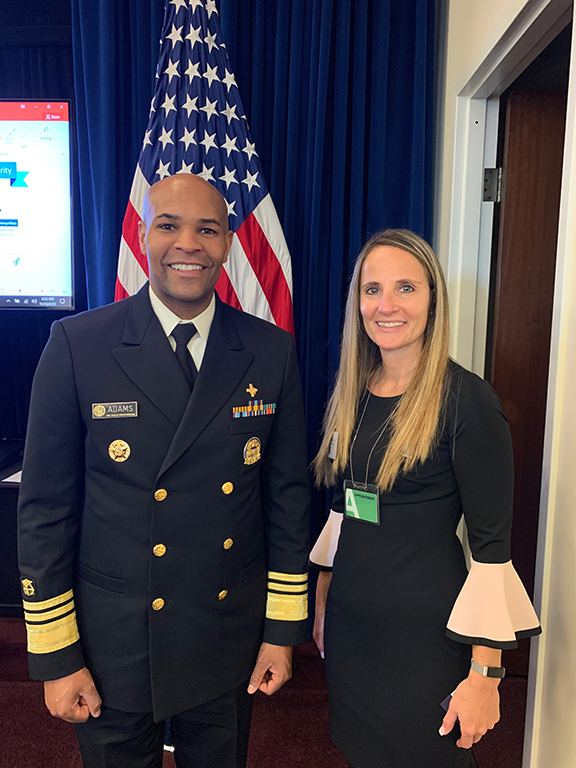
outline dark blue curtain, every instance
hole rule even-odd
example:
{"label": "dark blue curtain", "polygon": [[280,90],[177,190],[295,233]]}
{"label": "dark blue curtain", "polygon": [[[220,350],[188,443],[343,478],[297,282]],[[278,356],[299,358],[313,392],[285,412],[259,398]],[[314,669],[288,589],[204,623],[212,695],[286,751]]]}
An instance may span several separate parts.
{"label": "dark blue curtain", "polygon": [[386,226],[407,227],[429,238],[431,229],[435,7],[434,0],[316,0],[312,4],[307,0],[220,0],[224,36],[263,168],[291,250],[294,278],[294,304],[296,329],[307,409],[309,448],[313,456],[329,386],[336,368],[344,297],[354,258],[368,235]]}
{"label": "dark blue curtain", "polygon": [[80,171],[79,175],[85,261],[89,307],[93,308],[113,301],[122,222],[148,116],[158,55],[163,15],[163,0],[72,0],[72,22],[75,89]]}
{"label": "dark blue curtain", "polygon": [[[263,168],[292,254],[296,335],[306,400],[309,454],[314,455],[324,407],[337,362],[343,303],[353,261],[367,235],[381,228],[406,226],[430,238],[431,220],[435,0],[228,0],[220,0],[220,13],[226,42]],[[84,241],[89,303],[92,307],[112,300],[121,224],[148,114],[163,10],[162,0],[100,0],[73,0],[73,36]],[[323,522],[324,497],[316,494],[313,536]]]}

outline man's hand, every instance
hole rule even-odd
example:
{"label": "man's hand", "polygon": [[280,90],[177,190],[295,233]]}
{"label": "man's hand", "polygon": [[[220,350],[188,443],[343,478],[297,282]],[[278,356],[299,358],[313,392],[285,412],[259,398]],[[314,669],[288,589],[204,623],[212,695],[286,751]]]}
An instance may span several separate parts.
{"label": "man's hand", "polygon": [[68,722],[74,723],[87,722],[89,715],[99,717],[101,707],[101,699],[89,670],[85,667],[70,675],[44,683],[45,702],[48,709],[52,715]]}
{"label": "man's hand", "polygon": [[292,648],[288,646],[278,646],[263,642],[247,689],[249,694],[253,694],[258,689],[269,695],[277,691],[286,682],[292,677]]}

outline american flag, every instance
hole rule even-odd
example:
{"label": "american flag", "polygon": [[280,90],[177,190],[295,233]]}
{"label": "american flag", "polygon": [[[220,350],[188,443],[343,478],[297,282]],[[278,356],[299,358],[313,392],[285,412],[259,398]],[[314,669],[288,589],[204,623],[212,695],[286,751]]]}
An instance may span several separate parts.
{"label": "american flag", "polygon": [[220,297],[230,304],[274,323],[293,333],[292,280],[290,257],[280,223],[262,175],[261,167],[223,40],[216,0],[171,0],[166,3],[155,90],[151,105],[149,120],[135,173],[122,230],[115,298],[119,300],[135,293],[148,279],[147,259],[140,252],[137,228],[146,192],[153,183],[174,173],[195,173],[211,183],[221,192],[227,202],[230,228],[234,233],[233,244],[227,262],[216,287]]}

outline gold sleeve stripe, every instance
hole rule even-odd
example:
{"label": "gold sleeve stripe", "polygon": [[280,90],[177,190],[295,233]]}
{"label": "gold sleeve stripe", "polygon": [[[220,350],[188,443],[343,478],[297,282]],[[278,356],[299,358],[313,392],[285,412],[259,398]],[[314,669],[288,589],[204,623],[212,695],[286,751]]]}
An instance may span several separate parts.
{"label": "gold sleeve stripe", "polygon": [[29,612],[25,611],[24,615],[26,622],[47,622],[73,610],[74,608],[74,601],[72,600],[52,610],[40,613]]}
{"label": "gold sleeve stripe", "polygon": [[77,625],[75,611],[67,616],[47,624],[37,625],[27,625],[28,647],[28,652],[36,654],[45,654],[57,651],[71,645],[79,639],[79,635]]}
{"label": "gold sleeve stripe", "polygon": [[36,602],[32,602],[23,600],[23,606],[26,611],[40,611],[57,606],[69,600],[73,597],[73,591],[71,588],[70,590],[62,594],[44,601]]}
{"label": "gold sleeve stripe", "polygon": [[268,578],[271,580],[278,580],[283,582],[296,583],[304,583],[308,581],[308,573],[300,574],[293,574],[268,571]]}
{"label": "gold sleeve stripe", "polygon": [[307,591],[307,584],[286,584],[277,582],[270,581],[268,584],[268,590],[276,590],[274,591],[289,593],[289,592],[296,593],[302,593]]}
{"label": "gold sleeve stripe", "polygon": [[281,595],[273,593],[268,593],[266,612],[266,617],[269,619],[285,621],[298,621],[305,620],[308,615],[308,605],[307,594],[299,595]]}

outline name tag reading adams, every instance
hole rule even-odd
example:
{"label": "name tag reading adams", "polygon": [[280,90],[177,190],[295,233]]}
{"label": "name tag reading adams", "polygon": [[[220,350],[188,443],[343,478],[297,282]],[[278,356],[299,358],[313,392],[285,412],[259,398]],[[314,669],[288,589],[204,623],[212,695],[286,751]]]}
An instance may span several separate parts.
{"label": "name tag reading adams", "polygon": [[377,485],[358,483],[346,480],[344,482],[345,504],[345,513],[346,517],[376,525],[380,525],[379,489]]}
{"label": "name tag reading adams", "polygon": [[98,403],[92,404],[92,418],[96,420],[110,418],[138,417],[138,405],[136,401],[130,401],[128,402]]}

